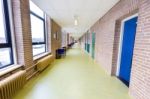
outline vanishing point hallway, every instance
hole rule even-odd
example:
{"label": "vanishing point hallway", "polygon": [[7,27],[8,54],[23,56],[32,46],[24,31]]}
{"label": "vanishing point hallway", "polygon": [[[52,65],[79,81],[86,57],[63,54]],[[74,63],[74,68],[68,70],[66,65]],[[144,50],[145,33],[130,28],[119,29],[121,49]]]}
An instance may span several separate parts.
{"label": "vanishing point hallway", "polygon": [[77,44],[73,47],[73,48],[68,51],[66,57],[62,59],[55,60],[55,62],[39,75],[29,81],[25,86],[14,98],[15,99],[130,99],[128,93],[128,88],[121,82],[115,77],[111,77],[105,73],[103,69],[92,60],[85,52],[81,50]]}

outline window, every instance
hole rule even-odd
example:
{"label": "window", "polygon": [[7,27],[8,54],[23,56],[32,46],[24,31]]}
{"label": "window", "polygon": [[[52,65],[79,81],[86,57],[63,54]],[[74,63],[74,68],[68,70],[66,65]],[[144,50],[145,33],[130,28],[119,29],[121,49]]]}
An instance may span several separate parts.
{"label": "window", "polygon": [[9,18],[9,14],[8,9],[7,0],[0,0],[0,69],[10,65],[13,64],[13,55],[12,50],[11,35],[10,27]]}
{"label": "window", "polygon": [[32,40],[33,56],[35,56],[43,53],[46,52],[46,41],[45,26],[45,16],[43,11],[39,8],[31,1],[30,2],[30,9],[31,13],[30,11],[31,24]]}

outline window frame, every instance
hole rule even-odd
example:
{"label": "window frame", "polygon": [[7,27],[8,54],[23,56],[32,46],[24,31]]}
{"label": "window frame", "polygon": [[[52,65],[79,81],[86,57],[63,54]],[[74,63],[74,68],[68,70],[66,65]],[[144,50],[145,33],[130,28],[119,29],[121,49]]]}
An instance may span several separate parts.
{"label": "window frame", "polygon": [[3,12],[4,23],[5,27],[4,25],[5,29],[4,27],[5,33],[6,43],[0,43],[0,49],[3,48],[10,48],[10,62],[12,63],[3,66],[1,67],[0,68],[1,69],[9,66],[13,64],[14,64],[14,63],[13,48],[11,47],[13,47],[12,44],[11,28],[10,19],[9,12],[8,1],[6,0],[1,0],[0,2],[2,2],[2,9],[1,9]]}
{"label": "window frame", "polygon": [[[31,15],[32,15],[37,18],[43,22],[43,27],[44,31],[43,29],[44,37],[44,42],[32,42],[32,51],[33,49],[33,45],[40,45],[45,44],[45,50],[45,51],[35,55],[32,56],[34,57],[40,55],[44,53],[46,53],[47,49],[47,45],[46,44],[47,44],[46,33],[46,29],[45,22],[46,24],[45,19],[46,21],[45,16],[44,10],[43,13],[43,17],[39,16],[41,15],[36,14],[36,12],[33,12],[30,8],[30,17],[31,19]],[[31,30],[32,28],[32,23],[31,25]],[[32,30],[31,33],[32,35]],[[33,38],[33,37],[32,36],[32,38]]]}

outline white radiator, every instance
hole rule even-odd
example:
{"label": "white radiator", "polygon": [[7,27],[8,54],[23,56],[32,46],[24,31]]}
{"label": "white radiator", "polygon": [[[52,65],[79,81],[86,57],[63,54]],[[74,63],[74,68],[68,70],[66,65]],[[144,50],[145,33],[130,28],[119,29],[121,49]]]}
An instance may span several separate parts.
{"label": "white radiator", "polygon": [[47,66],[48,68],[48,65],[52,63],[54,61],[54,57],[51,55],[49,55],[43,58],[37,62],[37,70],[40,71],[44,70]]}
{"label": "white radiator", "polygon": [[21,71],[20,71],[16,73],[15,73],[8,77],[3,79],[3,80],[0,81],[0,99],[12,99],[13,95],[15,95],[16,92],[23,87],[26,82],[26,72],[27,71],[23,70]]}

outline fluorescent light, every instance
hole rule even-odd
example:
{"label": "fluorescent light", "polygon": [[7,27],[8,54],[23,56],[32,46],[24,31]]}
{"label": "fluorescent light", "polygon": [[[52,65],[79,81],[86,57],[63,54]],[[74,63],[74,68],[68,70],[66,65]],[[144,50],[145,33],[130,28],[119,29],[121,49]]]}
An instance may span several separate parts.
{"label": "fluorescent light", "polygon": [[74,17],[74,25],[77,26],[78,24],[78,16],[76,14]]}

